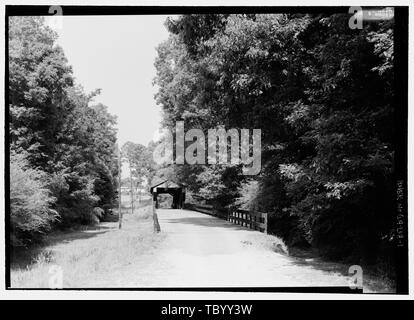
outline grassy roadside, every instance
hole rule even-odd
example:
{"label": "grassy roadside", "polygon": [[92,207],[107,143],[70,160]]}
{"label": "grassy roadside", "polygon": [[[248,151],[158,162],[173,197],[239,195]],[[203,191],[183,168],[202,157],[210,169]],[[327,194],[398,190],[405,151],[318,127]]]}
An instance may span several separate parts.
{"label": "grassy roadside", "polygon": [[[348,263],[332,261],[323,258],[319,256],[316,250],[306,249],[290,248],[289,252],[289,256],[295,259],[297,264],[310,266],[316,269],[323,270],[329,272],[336,272],[345,276],[349,276],[349,268],[353,263]],[[364,293],[395,293],[396,289],[395,282],[386,276],[385,273],[378,273],[373,266],[361,265],[363,272],[363,289]]]}
{"label": "grassy roadside", "polygon": [[16,288],[48,288],[52,276],[58,270],[62,270],[63,288],[86,287],[104,286],[106,279],[112,278],[117,271],[126,266],[142,261],[142,257],[155,251],[163,238],[164,234],[154,234],[151,207],[146,207],[135,210],[134,214],[124,214],[123,221],[123,227],[119,231],[117,222],[106,222],[93,227],[86,227],[82,230],[67,232],[58,232],[48,236],[44,245],[19,254],[12,258],[11,271],[11,287]]}
{"label": "grassy roadside", "polygon": [[[281,239],[273,235],[267,235],[260,233],[252,233],[248,240],[243,243],[245,245],[250,245],[254,246],[258,249],[263,249],[286,255],[294,259],[296,265],[309,266],[315,269],[324,271],[330,273],[337,273],[346,277],[350,276],[348,272],[351,264],[331,261],[321,258],[316,251],[310,249],[308,250],[293,248],[288,248]],[[396,291],[395,282],[386,276],[386,272],[379,272],[372,266],[362,265],[363,275],[363,287],[364,293],[395,293]]]}

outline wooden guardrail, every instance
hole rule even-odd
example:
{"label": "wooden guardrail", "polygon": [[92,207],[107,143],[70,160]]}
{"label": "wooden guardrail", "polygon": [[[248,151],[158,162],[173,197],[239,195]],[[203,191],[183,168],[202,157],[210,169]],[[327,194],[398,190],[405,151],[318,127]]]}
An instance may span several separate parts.
{"label": "wooden guardrail", "polygon": [[268,218],[268,214],[256,211],[239,209],[233,208],[216,208],[212,205],[197,204],[191,203],[185,203],[185,208],[215,216],[241,226],[267,233]]}
{"label": "wooden guardrail", "polygon": [[262,232],[267,233],[268,218],[268,214],[256,211],[239,209],[230,209],[229,211],[228,220],[233,223],[250,228],[251,229],[258,230]]}

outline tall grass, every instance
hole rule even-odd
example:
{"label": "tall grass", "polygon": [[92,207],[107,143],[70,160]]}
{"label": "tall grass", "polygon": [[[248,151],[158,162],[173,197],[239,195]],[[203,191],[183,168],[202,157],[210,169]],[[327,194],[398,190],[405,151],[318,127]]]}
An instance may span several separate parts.
{"label": "tall grass", "polygon": [[152,212],[150,207],[145,207],[137,210],[132,214],[125,214],[123,218],[123,227],[119,231],[117,223],[104,223],[97,227],[90,227],[86,230],[67,233],[58,233],[50,236],[48,240],[49,244],[43,248],[30,264],[23,265],[15,263],[11,270],[11,285],[15,288],[48,288],[52,269],[57,266],[62,270],[64,288],[75,287],[93,287],[108,286],[113,278],[123,277],[116,273],[121,267],[132,265],[138,265],[142,256],[150,253],[156,249],[158,243],[163,240],[163,235],[157,235],[153,233],[152,219],[150,219]]}

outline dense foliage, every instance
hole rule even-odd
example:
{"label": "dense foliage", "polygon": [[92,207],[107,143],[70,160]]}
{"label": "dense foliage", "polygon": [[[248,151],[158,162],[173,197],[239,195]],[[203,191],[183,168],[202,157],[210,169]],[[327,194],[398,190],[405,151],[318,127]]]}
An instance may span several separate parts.
{"label": "dense foliage", "polygon": [[52,210],[51,207],[55,199],[51,196],[47,186],[47,181],[45,173],[39,170],[30,167],[23,154],[12,153],[10,165],[10,191],[11,213],[10,219],[11,221],[11,240],[14,245],[22,245],[33,237],[37,237],[42,233],[48,231],[52,222],[56,219],[57,215],[56,211]]}
{"label": "dense foliage", "polygon": [[320,15],[288,14],[254,14],[250,15],[186,15],[166,22],[171,37],[158,48],[156,84],[160,87],[156,100],[163,108],[163,125],[173,130],[176,121],[184,120],[186,129],[197,128],[206,130],[223,124],[226,128],[258,128],[262,130],[262,171],[252,179],[242,175],[239,166],[175,166],[173,170],[177,179],[187,183],[192,193],[223,206],[234,204],[271,213],[270,230],[285,239],[290,245],[313,246],[326,256],[343,259],[351,257],[373,263],[379,251],[392,245],[394,231],[393,214],[393,109],[393,21],[368,23],[361,29],[351,30],[348,25],[349,14]]}
{"label": "dense foliage", "polygon": [[122,146],[121,150],[123,159],[128,163],[130,173],[132,180],[136,180],[137,186],[144,186],[148,188],[151,180],[154,173],[154,168],[155,164],[152,158],[152,153],[150,149],[141,144],[135,143],[128,141]]}
{"label": "dense foliage", "polygon": [[81,87],[76,85],[69,65],[61,48],[56,45],[56,34],[45,25],[42,17],[10,17],[9,24],[9,102],[10,148],[12,155],[10,160],[11,196],[11,222],[13,245],[23,245],[37,238],[38,234],[44,232],[52,227],[66,227],[81,223],[86,224],[97,220],[94,212],[99,212],[98,207],[112,204],[116,197],[115,190],[115,177],[117,173],[115,154],[116,132],[114,128],[116,121],[115,117],[109,114],[106,106],[100,104],[92,105],[92,99],[99,91],[87,95]]}

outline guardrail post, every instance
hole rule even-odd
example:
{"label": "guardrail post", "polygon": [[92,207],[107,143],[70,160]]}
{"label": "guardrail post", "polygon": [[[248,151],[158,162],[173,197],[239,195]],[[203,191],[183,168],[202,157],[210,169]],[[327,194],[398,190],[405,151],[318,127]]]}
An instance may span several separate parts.
{"label": "guardrail post", "polygon": [[267,233],[268,225],[268,213],[264,213],[264,224],[265,226],[264,233],[268,234]]}
{"label": "guardrail post", "polygon": [[154,201],[152,201],[153,218],[154,228],[154,232],[156,232],[157,233],[161,231],[160,228],[160,226],[157,215]]}

